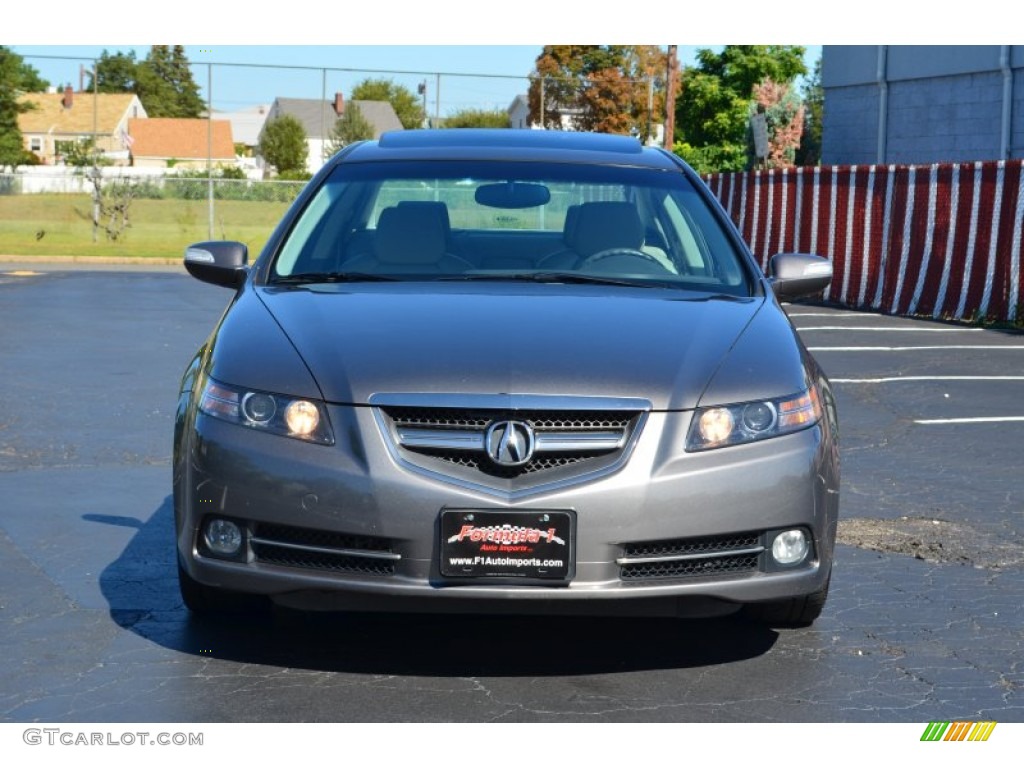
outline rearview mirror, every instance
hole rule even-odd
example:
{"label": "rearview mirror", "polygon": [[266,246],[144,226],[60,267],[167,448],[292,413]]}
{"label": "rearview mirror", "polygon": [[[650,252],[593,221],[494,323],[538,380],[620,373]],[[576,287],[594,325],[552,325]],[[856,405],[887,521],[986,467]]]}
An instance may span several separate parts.
{"label": "rearview mirror", "polygon": [[833,268],[830,260],[816,255],[797,253],[780,253],[771,258],[769,266],[769,280],[779,301],[788,301],[817,294],[827,288],[833,278]]}
{"label": "rearview mirror", "polygon": [[544,185],[532,183],[509,181],[500,183],[483,185],[477,188],[475,194],[475,200],[478,204],[489,207],[508,209],[521,209],[540,206],[550,202],[550,190]]}
{"label": "rearview mirror", "polygon": [[202,281],[226,287],[237,288],[242,285],[247,274],[248,249],[244,243],[233,241],[208,241],[192,244],[186,250],[184,256],[184,266],[191,275]]}

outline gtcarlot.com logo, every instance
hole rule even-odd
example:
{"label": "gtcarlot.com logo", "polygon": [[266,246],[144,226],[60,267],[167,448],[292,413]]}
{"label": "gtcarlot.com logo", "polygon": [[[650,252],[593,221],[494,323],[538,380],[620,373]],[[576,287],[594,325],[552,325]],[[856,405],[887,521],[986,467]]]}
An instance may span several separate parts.
{"label": "gtcarlot.com logo", "polygon": [[995,727],[997,723],[993,721],[975,722],[953,721],[955,722],[942,721],[938,722],[930,722],[921,737],[920,741],[987,741]]}
{"label": "gtcarlot.com logo", "polygon": [[155,733],[138,731],[117,733],[109,732],[93,732],[66,730],[58,728],[28,728],[22,734],[23,741],[28,745],[103,746],[202,746],[204,733],[164,732]]}

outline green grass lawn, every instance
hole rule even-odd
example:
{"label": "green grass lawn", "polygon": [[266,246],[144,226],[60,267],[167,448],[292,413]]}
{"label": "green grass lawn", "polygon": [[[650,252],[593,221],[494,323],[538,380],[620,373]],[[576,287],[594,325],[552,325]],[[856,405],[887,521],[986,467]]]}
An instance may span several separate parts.
{"label": "green grass lawn", "polygon": [[[87,195],[27,194],[0,196],[0,255],[46,256],[160,257],[179,259],[188,244],[209,239],[207,202],[176,199],[137,199],[132,202],[129,215],[131,225],[116,242],[107,240],[101,228],[97,243],[92,241],[91,200]],[[274,228],[287,209],[288,203],[257,201],[216,200],[214,204],[214,239],[237,240],[248,244],[251,260],[257,256]]]}

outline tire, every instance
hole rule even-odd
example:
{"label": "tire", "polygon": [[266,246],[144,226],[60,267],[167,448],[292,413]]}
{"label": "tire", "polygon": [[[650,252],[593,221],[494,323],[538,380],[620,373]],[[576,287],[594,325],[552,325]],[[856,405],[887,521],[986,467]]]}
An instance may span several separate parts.
{"label": "tire", "polygon": [[808,595],[784,600],[747,604],[743,607],[742,616],[749,621],[775,628],[801,628],[810,626],[821,614],[827,599],[831,576],[831,572],[822,589]]}
{"label": "tire", "polygon": [[211,616],[223,614],[256,613],[266,608],[266,600],[260,596],[245,594],[208,586],[200,583],[189,576],[179,563],[178,568],[179,588],[183,602],[188,610],[196,615]]}

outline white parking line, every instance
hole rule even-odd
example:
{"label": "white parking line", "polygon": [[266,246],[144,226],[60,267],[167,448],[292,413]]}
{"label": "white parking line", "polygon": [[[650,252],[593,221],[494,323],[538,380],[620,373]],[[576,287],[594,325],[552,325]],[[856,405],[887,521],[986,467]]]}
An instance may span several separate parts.
{"label": "white parking line", "polygon": [[830,378],[831,383],[856,384],[872,384],[898,382],[944,381],[1024,381],[1024,376],[960,376],[954,375],[946,376],[937,375],[933,376],[911,376],[868,378]]}
{"label": "white parking line", "polygon": [[826,317],[840,319],[846,319],[876,317],[881,318],[891,316],[882,315],[874,313],[858,312],[811,312],[801,313],[787,312],[789,317]]}
{"label": "white parking line", "polygon": [[929,425],[960,424],[979,423],[1023,422],[1024,422],[1024,416],[1009,416],[1007,417],[986,417],[964,418],[940,419],[929,419],[915,420],[914,424]]}
{"label": "white parking line", "polygon": [[1024,350],[1024,345],[947,345],[943,346],[907,346],[895,347],[873,346],[829,347],[807,347],[810,352],[850,352],[867,351],[874,352],[942,350]]}
{"label": "white parking line", "polygon": [[894,327],[850,326],[846,327],[840,326],[811,326],[807,327],[796,327],[800,331],[861,331],[884,332],[923,332],[940,333],[963,332],[981,332],[985,330],[981,328],[940,328]]}

